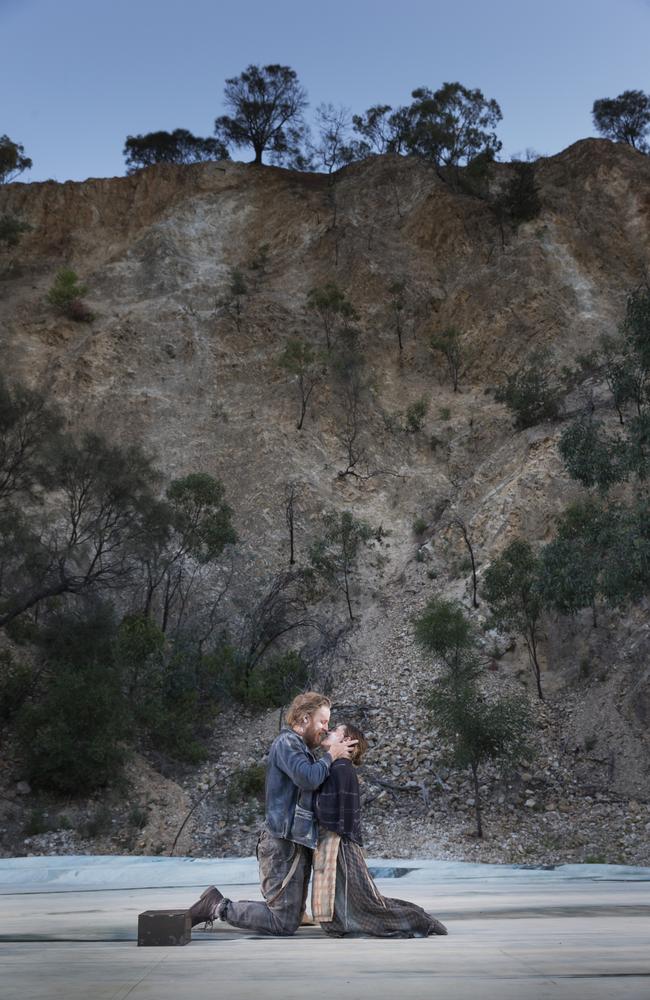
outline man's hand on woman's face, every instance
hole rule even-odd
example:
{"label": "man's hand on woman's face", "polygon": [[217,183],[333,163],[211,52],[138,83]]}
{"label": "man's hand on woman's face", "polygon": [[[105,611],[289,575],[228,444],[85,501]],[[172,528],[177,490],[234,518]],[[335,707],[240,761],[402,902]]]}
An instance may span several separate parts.
{"label": "man's hand on woman's face", "polygon": [[351,739],[336,731],[327,735],[325,742],[328,750],[333,760],[342,758],[346,759],[350,759],[354,751],[354,748],[358,741]]}

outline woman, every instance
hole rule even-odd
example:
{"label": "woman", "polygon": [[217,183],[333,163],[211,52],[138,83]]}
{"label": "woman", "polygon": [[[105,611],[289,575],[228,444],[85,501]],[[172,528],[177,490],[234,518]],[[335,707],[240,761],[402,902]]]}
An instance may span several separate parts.
{"label": "woman", "polygon": [[414,903],[384,896],[378,890],[365,862],[362,846],[359,785],[355,770],[369,745],[362,731],[350,724],[340,724],[334,731],[357,742],[352,760],[336,760],[331,766],[329,776],[317,794],[314,808],[319,824],[319,842],[314,858],[314,873],[312,893],[312,909],[314,918],[328,935],[340,937],[348,935],[365,935],[381,937],[419,937],[433,934],[446,935],[447,931],[443,924]]}

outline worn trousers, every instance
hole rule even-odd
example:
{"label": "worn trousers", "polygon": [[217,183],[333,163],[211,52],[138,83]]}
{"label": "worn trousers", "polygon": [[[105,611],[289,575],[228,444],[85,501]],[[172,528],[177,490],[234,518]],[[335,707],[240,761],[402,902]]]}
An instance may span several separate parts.
{"label": "worn trousers", "polygon": [[[265,902],[251,901],[235,901],[225,898],[220,904],[218,914],[220,918],[233,926],[265,934],[286,936],[294,934],[300,925],[305,908],[312,863],[312,851],[308,848],[285,839],[276,837],[264,829],[259,840],[257,850],[261,889]],[[297,865],[289,881],[283,889],[281,887],[297,858]]]}

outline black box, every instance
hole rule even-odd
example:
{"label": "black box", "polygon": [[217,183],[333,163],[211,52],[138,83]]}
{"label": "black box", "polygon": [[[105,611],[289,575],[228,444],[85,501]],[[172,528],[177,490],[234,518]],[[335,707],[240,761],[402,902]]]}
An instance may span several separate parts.
{"label": "black box", "polygon": [[150,910],[139,914],[138,923],[138,946],[168,946],[185,945],[191,941],[191,919],[189,910],[182,910],[168,909],[166,910]]}

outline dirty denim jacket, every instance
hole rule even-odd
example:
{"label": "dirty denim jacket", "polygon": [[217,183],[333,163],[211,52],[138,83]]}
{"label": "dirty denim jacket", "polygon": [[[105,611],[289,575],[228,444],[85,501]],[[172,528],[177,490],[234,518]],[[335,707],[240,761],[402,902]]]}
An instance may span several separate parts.
{"label": "dirty denim jacket", "polygon": [[273,835],[315,849],[317,841],[317,824],[313,811],[313,793],[327,779],[332,761],[328,752],[317,762],[301,736],[288,727],[283,727],[270,748],[266,774],[266,829]]}

